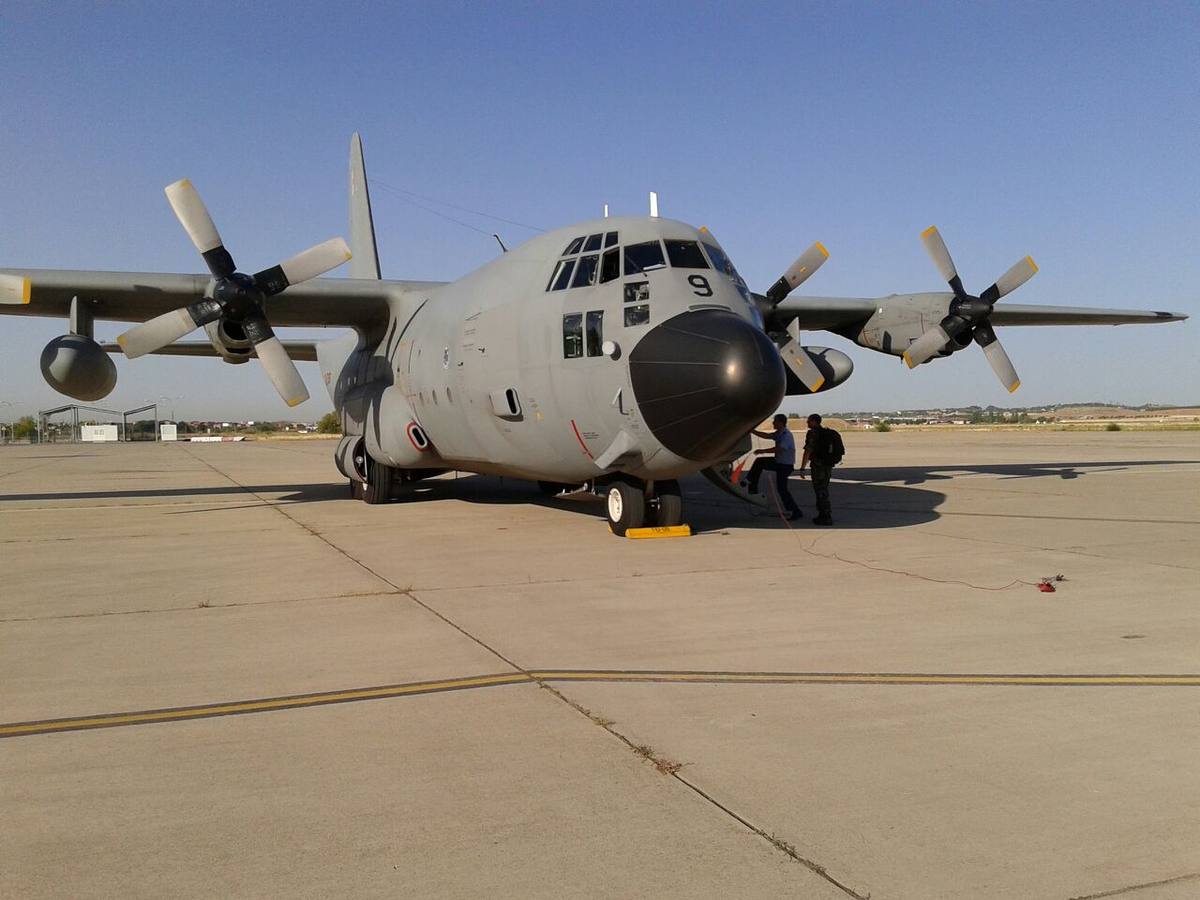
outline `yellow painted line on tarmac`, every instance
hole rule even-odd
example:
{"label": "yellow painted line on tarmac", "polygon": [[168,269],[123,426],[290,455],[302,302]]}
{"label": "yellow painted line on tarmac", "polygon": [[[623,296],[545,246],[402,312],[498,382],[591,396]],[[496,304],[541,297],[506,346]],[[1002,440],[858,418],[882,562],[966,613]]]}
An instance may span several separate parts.
{"label": "yellow painted line on tarmac", "polygon": [[520,672],[328,692],[184,707],[87,716],[0,725],[0,738],[28,735],[156,723],[301,708],[323,705],[487,687],[534,681],[530,676]]}
{"label": "yellow painted line on tarmac", "polygon": [[587,671],[565,670],[561,671],[531,671],[530,676],[539,681],[578,681],[695,683],[874,684],[934,685],[1123,686],[1200,686],[1200,675],[1037,675],[977,674],[887,673],[785,673],[725,672]]}
{"label": "yellow painted line on tarmac", "polygon": [[554,669],[477,676],[182,707],[0,724],[0,738],[180,721],[292,709],[517,684],[551,682],[722,684],[807,684],[1013,686],[1200,687],[1200,675],[1141,674],[1077,675],[1047,674],[830,673],[637,670],[562,670]]}

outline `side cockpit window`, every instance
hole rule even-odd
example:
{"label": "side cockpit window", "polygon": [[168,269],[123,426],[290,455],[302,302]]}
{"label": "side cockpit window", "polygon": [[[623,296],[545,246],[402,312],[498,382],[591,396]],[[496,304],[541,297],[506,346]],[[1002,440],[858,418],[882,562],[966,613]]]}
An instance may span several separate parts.
{"label": "side cockpit window", "polygon": [[619,277],[620,247],[614,246],[604,252],[602,263],[599,251],[604,247],[619,244],[618,231],[575,237],[566,247],[547,284],[546,291],[553,291],[595,285],[600,274],[599,282],[603,283]]}
{"label": "side cockpit window", "polygon": [[620,277],[620,251],[617,246],[605,251],[602,258],[599,282],[602,284]]}
{"label": "side cockpit window", "polygon": [[560,260],[555,270],[547,287],[547,290],[563,290],[568,286],[575,263],[574,259]]}
{"label": "side cockpit window", "polygon": [[595,283],[598,259],[598,255],[585,255],[580,258],[575,271],[575,275],[570,286],[574,287],[582,287],[589,286]]}
{"label": "side cockpit window", "polygon": [[666,239],[664,241],[671,266],[677,268],[691,268],[708,269],[708,264],[696,241]]}

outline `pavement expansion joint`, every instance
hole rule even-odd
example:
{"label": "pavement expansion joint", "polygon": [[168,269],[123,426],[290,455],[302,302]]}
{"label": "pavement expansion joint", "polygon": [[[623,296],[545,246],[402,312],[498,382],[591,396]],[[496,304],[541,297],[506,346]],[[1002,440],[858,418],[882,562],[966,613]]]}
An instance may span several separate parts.
{"label": "pavement expansion joint", "polygon": [[1118,897],[1136,892],[1180,883],[1188,881],[1200,880],[1200,873],[1192,873],[1151,882],[1123,887],[1102,892],[1072,897],[1068,900],[1102,900],[1102,898]]}

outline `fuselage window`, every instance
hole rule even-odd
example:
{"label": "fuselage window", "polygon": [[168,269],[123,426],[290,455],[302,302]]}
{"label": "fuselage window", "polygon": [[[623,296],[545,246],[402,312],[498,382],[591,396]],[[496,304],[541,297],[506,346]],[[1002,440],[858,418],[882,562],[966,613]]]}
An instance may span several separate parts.
{"label": "fuselage window", "polygon": [[599,282],[602,284],[620,277],[620,249],[615,247],[604,252],[602,259]]}
{"label": "fuselage window", "polygon": [[625,261],[624,274],[628,276],[665,266],[662,245],[658,240],[625,246]]}
{"label": "fuselage window", "polygon": [[572,259],[560,260],[550,283],[549,290],[562,290],[566,288],[570,282],[570,277],[576,261]]}
{"label": "fuselage window", "polygon": [[598,259],[598,255],[588,255],[580,257],[572,283],[572,287],[580,287],[589,286],[595,283],[596,272]]}
{"label": "fuselage window", "polygon": [[585,238],[583,237],[577,237],[571,242],[563,252],[563,256],[571,255],[579,252]]}
{"label": "fuselage window", "polygon": [[612,231],[614,232],[608,232],[605,236],[604,247],[610,247],[616,245],[618,242],[618,232]]}
{"label": "fuselage window", "polygon": [[697,242],[686,240],[668,240],[664,240],[671,266],[678,268],[708,268],[708,265],[701,251]]}
{"label": "fuselage window", "polygon": [[579,313],[563,315],[563,348],[564,358],[577,358],[583,356],[583,348],[582,327],[583,315]]}
{"label": "fuselage window", "polygon": [[603,311],[589,311],[586,315],[586,344],[587,356],[591,357],[602,355],[603,335]]}
{"label": "fuselage window", "polygon": [[586,241],[583,247],[583,252],[592,252],[600,249],[602,236],[601,234],[594,234],[587,237]]}
{"label": "fuselage window", "polygon": [[624,303],[630,303],[647,302],[650,298],[649,283],[645,281],[641,282],[631,283],[624,284]]}
{"label": "fuselage window", "polygon": [[624,323],[626,327],[636,326],[648,323],[650,317],[648,304],[641,304],[633,306],[624,307]]}

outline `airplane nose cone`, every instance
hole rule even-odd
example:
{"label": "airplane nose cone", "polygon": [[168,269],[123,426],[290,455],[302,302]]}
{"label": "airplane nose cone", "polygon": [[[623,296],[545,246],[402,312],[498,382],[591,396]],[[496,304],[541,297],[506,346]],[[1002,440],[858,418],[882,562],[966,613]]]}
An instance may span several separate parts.
{"label": "airplane nose cone", "polygon": [[704,461],[716,458],[778,407],[784,395],[786,381],[785,368],[774,344],[761,329],[729,312],[713,310],[685,312],[647,331],[628,357],[633,391],[642,416],[652,433],[668,450],[685,459]]}

